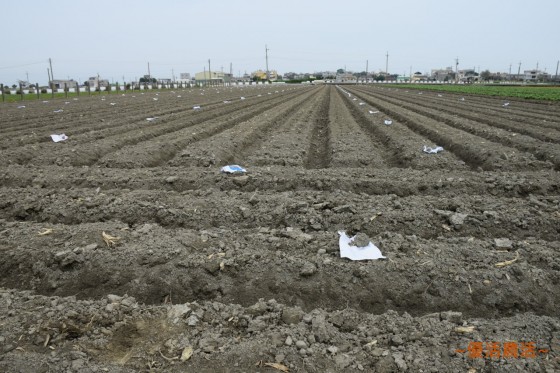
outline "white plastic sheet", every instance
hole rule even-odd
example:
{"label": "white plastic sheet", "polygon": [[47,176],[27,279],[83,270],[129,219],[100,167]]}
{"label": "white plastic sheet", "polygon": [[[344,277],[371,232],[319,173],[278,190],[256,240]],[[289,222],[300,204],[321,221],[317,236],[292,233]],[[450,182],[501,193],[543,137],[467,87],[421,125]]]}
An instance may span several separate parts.
{"label": "white plastic sheet", "polygon": [[53,141],[55,143],[67,140],[68,138],[69,137],[64,134],[52,134],[51,137]]}
{"label": "white plastic sheet", "polygon": [[382,254],[378,247],[376,247],[371,241],[367,246],[363,247],[352,246],[351,243],[355,237],[348,237],[345,231],[339,231],[339,239],[340,257],[347,258],[354,260],[374,260],[378,259],[385,258]]}
{"label": "white plastic sheet", "polygon": [[221,168],[221,172],[228,173],[245,173],[248,171],[242,167],[238,165],[228,165]]}
{"label": "white plastic sheet", "polygon": [[392,120],[386,119],[384,122],[385,125],[391,125],[392,124]]}
{"label": "white plastic sheet", "polygon": [[433,147],[429,147],[425,145],[424,144],[423,151],[424,153],[431,154],[436,154],[444,150],[443,147],[439,146]]}

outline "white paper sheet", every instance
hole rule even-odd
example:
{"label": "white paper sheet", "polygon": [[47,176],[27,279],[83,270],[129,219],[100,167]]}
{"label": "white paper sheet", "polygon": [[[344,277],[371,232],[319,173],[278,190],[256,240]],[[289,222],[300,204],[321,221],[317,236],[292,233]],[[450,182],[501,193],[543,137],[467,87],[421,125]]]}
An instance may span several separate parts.
{"label": "white paper sheet", "polygon": [[385,120],[384,123],[386,125],[391,125],[392,124],[392,120]]}
{"label": "white paper sheet", "polygon": [[368,246],[363,247],[351,246],[350,244],[355,237],[348,237],[344,231],[338,231],[340,237],[339,239],[340,257],[347,258],[354,260],[374,260],[382,258],[386,258],[382,254],[380,250],[371,242],[369,242]]}
{"label": "white paper sheet", "polygon": [[201,108],[201,106],[193,106],[193,110],[200,110]]}
{"label": "white paper sheet", "polygon": [[54,143],[55,142],[59,142],[67,140],[68,138],[69,137],[64,134],[52,134],[51,137]]}

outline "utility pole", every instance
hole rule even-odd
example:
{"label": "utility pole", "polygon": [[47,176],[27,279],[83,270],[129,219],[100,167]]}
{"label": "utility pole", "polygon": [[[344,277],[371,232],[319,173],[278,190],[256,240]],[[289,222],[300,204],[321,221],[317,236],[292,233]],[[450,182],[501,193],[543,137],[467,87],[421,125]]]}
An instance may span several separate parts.
{"label": "utility pole", "polygon": [[50,57],[49,60],[50,70],[51,80],[54,80],[54,76],[52,66],[52,61]]}
{"label": "utility pole", "polygon": [[172,67],[172,82],[175,82],[175,79],[174,70]]}
{"label": "utility pole", "polygon": [[537,61],[536,68],[537,72],[539,67],[539,62]]}
{"label": "utility pole", "polygon": [[266,67],[266,76],[268,82],[270,79],[269,75],[268,60],[268,50],[269,50],[265,44],[265,51]]}
{"label": "utility pole", "polygon": [[209,85],[208,84],[208,82],[206,76],[206,68],[204,65],[204,78],[205,86]]}
{"label": "utility pole", "polygon": [[26,81],[29,82],[29,75],[27,71],[26,72]]}
{"label": "utility pole", "polygon": [[387,50],[386,55],[386,75],[388,75],[388,61],[389,55]]}
{"label": "utility pole", "polygon": [[560,60],[558,61],[557,62],[555,77],[555,80],[559,79],[558,78],[558,71],[560,63]]}
{"label": "utility pole", "polygon": [[210,63],[210,59],[208,59],[208,64],[209,70],[208,68],[209,74],[210,83],[212,82],[211,67]]}
{"label": "utility pole", "polygon": [[51,69],[47,68],[48,78],[49,86],[50,84],[50,83],[52,79],[51,80],[50,70]]}
{"label": "utility pole", "polygon": [[366,74],[365,79],[367,85],[368,82],[368,65],[369,61],[367,59],[366,61]]}
{"label": "utility pole", "polygon": [[456,75],[455,79],[457,83],[459,78],[458,73],[458,66],[459,62],[458,57],[455,59],[456,69]]}
{"label": "utility pole", "polygon": [[521,62],[519,62],[518,67],[518,69],[517,78],[520,79],[520,74]]}
{"label": "utility pole", "polygon": [[151,80],[150,65],[149,61],[148,64],[148,79]]}

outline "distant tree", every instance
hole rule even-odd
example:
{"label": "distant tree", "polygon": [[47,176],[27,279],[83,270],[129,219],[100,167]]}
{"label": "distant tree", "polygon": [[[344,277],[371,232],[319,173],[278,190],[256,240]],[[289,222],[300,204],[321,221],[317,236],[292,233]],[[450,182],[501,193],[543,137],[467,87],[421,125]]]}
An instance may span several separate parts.
{"label": "distant tree", "polygon": [[488,81],[490,79],[491,75],[490,71],[488,70],[486,70],[480,73],[480,78],[485,81]]}
{"label": "distant tree", "polygon": [[340,68],[337,70],[337,74],[341,74],[345,72],[345,70],[341,68]]}
{"label": "distant tree", "polygon": [[15,85],[14,83],[12,86],[13,89],[16,89],[17,87],[16,83]]}

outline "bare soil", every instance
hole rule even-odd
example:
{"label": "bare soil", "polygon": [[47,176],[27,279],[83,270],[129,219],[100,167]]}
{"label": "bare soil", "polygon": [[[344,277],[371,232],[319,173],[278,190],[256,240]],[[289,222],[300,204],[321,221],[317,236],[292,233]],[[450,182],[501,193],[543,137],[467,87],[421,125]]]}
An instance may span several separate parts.
{"label": "bare soil", "polygon": [[[412,91],[384,86],[264,86],[181,90],[92,97],[0,106],[0,372],[294,372],[557,372],[560,365],[560,104],[545,103],[494,98]],[[367,235],[388,259],[358,262],[340,258],[337,231]],[[226,164],[240,164],[248,174],[230,176],[219,171]],[[444,147],[439,154],[424,154],[423,145]],[[70,139],[54,144],[49,135],[65,133]],[[481,358],[469,348],[482,341]],[[505,351],[515,343],[517,356]]]}

